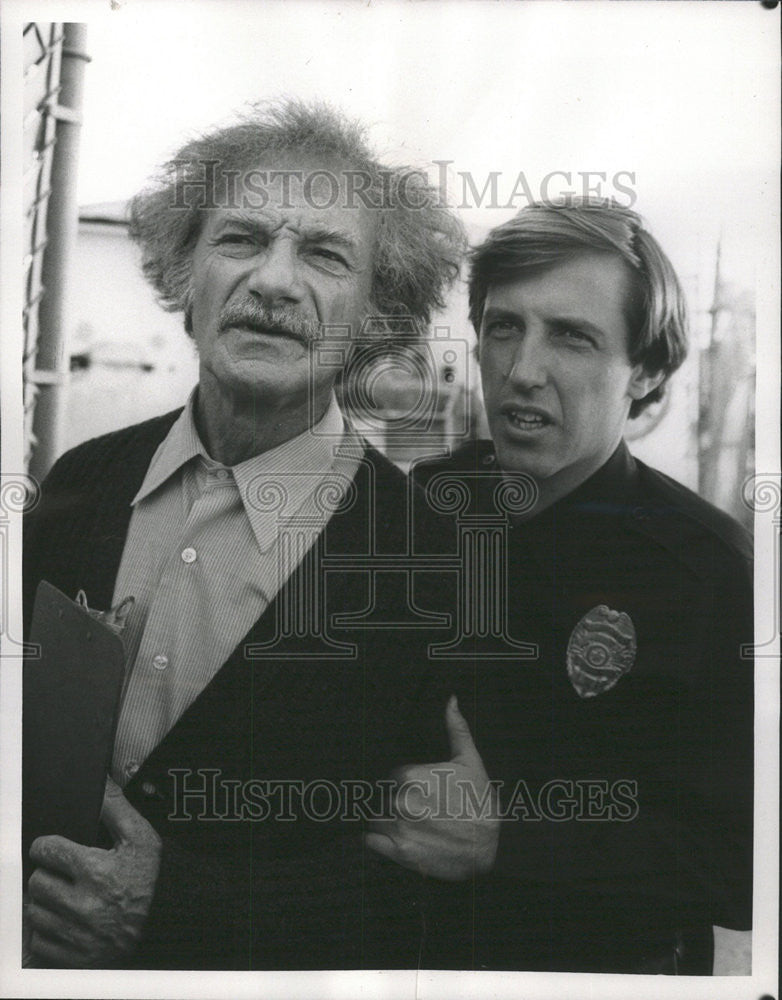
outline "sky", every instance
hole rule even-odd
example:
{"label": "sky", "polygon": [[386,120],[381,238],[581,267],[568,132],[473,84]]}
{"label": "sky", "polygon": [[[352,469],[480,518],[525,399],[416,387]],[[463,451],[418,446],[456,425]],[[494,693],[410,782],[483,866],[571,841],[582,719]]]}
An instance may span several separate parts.
{"label": "sky", "polygon": [[[180,3],[123,0],[112,5],[84,0],[73,8],[89,23],[87,47],[92,59],[86,73],[79,198],[81,204],[126,198],[140,188],[157,163],[188,135],[229,116],[248,101],[286,95],[325,99],[367,123],[375,147],[392,162],[411,162],[438,178],[447,169],[449,195],[469,224],[486,229],[508,218],[525,203],[523,191],[508,205],[520,172],[534,195],[549,172],[563,172],[549,191],[582,190],[585,170],[605,194],[623,195],[613,180],[632,189],[639,209],[680,267],[694,269],[699,248],[726,232],[735,267],[748,274],[764,204],[778,181],[772,139],[776,126],[777,18],[759,4],[679,2],[503,2],[371,0],[365,3],[229,0]],[[461,175],[469,171],[478,193],[496,171],[497,207],[481,206]]]}

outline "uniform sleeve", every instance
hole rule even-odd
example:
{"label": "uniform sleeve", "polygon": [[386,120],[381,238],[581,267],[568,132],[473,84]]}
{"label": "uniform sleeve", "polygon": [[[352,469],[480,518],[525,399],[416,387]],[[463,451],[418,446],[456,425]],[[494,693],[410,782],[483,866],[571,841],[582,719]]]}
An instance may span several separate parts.
{"label": "uniform sleeve", "polygon": [[737,930],[749,930],[752,925],[754,709],[753,610],[751,565],[744,559],[726,556],[723,561],[719,584],[714,593],[709,650],[703,664],[693,708],[693,729],[699,736],[693,740],[693,757],[698,763],[689,777],[693,796],[693,807],[690,811],[691,821],[705,846],[704,861],[712,888],[713,924]]}

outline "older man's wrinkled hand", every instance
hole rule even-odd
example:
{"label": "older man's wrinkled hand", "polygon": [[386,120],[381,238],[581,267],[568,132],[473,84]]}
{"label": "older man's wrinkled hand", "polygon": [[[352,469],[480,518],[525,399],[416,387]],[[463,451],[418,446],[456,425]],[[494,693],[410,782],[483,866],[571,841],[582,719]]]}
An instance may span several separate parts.
{"label": "older man's wrinkled hand", "polygon": [[153,898],[161,857],[161,839],[146,819],[131,806],[117,785],[108,781],[100,818],[114,839],[114,846],[109,850],[83,846],[59,836],[40,837],[31,845],[30,856],[37,866],[28,883],[29,902],[26,908],[26,921],[31,932],[29,946],[35,964],[53,967],[102,968],[115,966],[132,954],[141,938]]}

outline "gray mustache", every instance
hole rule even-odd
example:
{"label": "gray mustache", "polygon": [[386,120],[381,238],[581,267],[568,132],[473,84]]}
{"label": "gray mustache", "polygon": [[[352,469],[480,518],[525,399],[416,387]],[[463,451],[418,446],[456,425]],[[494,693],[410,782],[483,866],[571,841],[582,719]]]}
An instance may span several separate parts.
{"label": "gray mustache", "polygon": [[219,328],[221,332],[233,326],[244,326],[264,332],[293,338],[304,343],[310,343],[318,337],[319,325],[316,321],[303,317],[292,307],[269,308],[260,303],[247,302],[239,304],[228,304],[220,311]]}

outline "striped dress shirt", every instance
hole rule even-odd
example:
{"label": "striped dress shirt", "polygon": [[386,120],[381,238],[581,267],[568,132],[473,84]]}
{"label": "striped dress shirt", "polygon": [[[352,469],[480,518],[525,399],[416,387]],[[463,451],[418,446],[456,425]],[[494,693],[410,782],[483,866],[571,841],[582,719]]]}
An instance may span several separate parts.
{"label": "striped dress shirt", "polygon": [[[328,521],[335,495],[348,491],[364,449],[359,439],[346,427],[334,396],[320,423],[278,447],[230,468],[209,458],[199,438],[193,416],[195,392],[153,457],[140,489],[132,502],[133,511],[114,591],[114,606],[128,594],[136,598],[125,631],[128,667],[112,761],[112,776],[123,786],[208,683],[272,601]],[[292,551],[280,545],[281,528],[292,519],[305,526],[305,542]],[[327,511],[314,500],[326,482],[336,488]]]}

